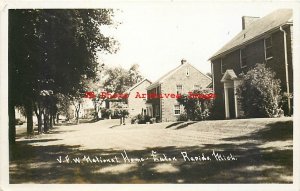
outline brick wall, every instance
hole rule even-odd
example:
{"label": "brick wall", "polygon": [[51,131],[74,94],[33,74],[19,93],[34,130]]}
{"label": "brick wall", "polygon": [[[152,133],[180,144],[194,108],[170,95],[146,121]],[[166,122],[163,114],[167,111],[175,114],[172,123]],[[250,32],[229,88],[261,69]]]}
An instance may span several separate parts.
{"label": "brick wall", "polygon": [[[182,68],[178,70],[172,75],[167,78],[161,85],[161,93],[177,93],[176,89],[176,85],[183,85],[183,92],[186,93],[194,89],[194,85],[200,85],[204,88],[210,84],[211,83],[211,79],[206,76],[189,64],[185,64]],[[178,103],[176,98],[163,98],[165,99],[161,99],[161,107],[162,113],[161,120],[164,121],[176,121],[179,115],[175,115],[174,112],[174,106]],[[189,76],[186,75],[186,71],[188,67],[189,69]],[[183,106],[181,106],[181,112],[185,111],[184,110]]]}
{"label": "brick wall", "polygon": [[[234,51],[229,53],[223,57],[212,60],[213,67],[214,87],[214,91],[217,96],[215,100],[215,110],[214,114],[216,118],[224,118],[224,108],[223,83],[220,81],[223,75],[221,72],[221,60],[222,58],[222,63],[226,65],[226,69],[233,69],[237,75],[242,72],[246,73],[250,69],[258,63],[264,63],[274,71],[276,72],[276,77],[281,80],[281,85],[282,91],[286,91],[285,67],[284,58],[284,52],[283,33],[279,30],[271,34],[272,40],[272,46],[273,58],[265,61],[264,42],[264,38],[260,39],[246,46],[244,46],[247,57],[246,59],[247,67],[241,69],[240,62],[240,49]],[[289,64],[289,70],[290,92],[293,88],[293,77],[292,54],[292,37],[290,26],[283,29],[287,31],[288,62]]]}

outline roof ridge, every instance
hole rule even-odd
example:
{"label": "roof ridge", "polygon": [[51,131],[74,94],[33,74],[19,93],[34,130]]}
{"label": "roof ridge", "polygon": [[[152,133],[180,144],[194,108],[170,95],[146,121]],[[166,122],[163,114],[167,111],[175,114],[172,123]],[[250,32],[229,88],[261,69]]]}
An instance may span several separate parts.
{"label": "roof ridge", "polygon": [[126,90],[125,93],[128,92],[132,91],[133,89],[142,83],[147,80],[148,82],[149,80],[150,84],[152,83],[149,79],[145,78],[142,79],[142,80],[136,83]]}
{"label": "roof ridge", "polygon": [[248,43],[250,41],[256,38],[277,28],[278,27],[289,23],[293,15],[293,13],[292,9],[278,9],[251,23],[246,29],[242,30],[236,35],[228,42],[224,45],[214,54],[208,59],[211,60],[218,57],[222,55],[223,53],[232,51],[235,48]]}

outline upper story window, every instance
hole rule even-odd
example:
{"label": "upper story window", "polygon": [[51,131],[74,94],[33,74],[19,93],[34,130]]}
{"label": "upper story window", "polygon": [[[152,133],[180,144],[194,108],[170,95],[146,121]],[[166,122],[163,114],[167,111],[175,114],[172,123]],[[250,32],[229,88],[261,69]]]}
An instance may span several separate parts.
{"label": "upper story window", "polygon": [[246,63],[247,59],[246,50],[247,49],[243,48],[241,49],[240,50],[240,64],[241,68],[243,68],[247,66],[247,61]]}
{"label": "upper story window", "polygon": [[272,58],[273,57],[272,46],[272,37],[268,37],[264,39],[265,53],[265,59],[267,60]]}
{"label": "upper story window", "polygon": [[183,85],[179,84],[180,85],[176,85],[176,90],[177,94],[182,94],[183,92]]}
{"label": "upper story window", "polygon": [[188,66],[186,69],[186,76],[189,76],[190,75],[190,71]]}
{"label": "upper story window", "polygon": [[223,59],[220,60],[221,64],[221,73],[224,74],[227,68],[226,69],[226,65],[223,61]]}

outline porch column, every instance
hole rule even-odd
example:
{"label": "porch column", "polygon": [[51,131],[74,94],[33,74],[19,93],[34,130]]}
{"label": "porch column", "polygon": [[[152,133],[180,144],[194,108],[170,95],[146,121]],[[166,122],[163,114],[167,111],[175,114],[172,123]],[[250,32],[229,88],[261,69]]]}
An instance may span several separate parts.
{"label": "porch column", "polygon": [[240,117],[241,111],[239,110],[241,110],[239,105],[237,91],[238,86],[242,83],[242,80],[240,79],[235,79],[234,82],[234,93],[235,109],[235,116],[236,118]]}
{"label": "porch column", "polygon": [[230,118],[229,107],[229,103],[228,92],[228,88],[225,87],[225,83],[224,85],[224,90],[225,104],[225,115],[226,119]]}
{"label": "porch column", "polygon": [[234,96],[235,110],[235,118],[238,118],[239,117],[238,104],[237,94],[236,87],[234,87]]}

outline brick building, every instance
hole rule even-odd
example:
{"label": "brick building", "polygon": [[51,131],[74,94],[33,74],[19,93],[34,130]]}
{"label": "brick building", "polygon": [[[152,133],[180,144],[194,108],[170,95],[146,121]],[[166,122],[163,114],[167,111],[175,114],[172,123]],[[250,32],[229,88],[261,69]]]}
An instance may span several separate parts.
{"label": "brick building", "polygon": [[235,96],[236,88],[242,79],[239,78],[239,74],[243,72],[245,73],[252,68],[258,63],[264,63],[276,73],[276,78],[281,79],[281,88],[283,92],[293,92],[293,86],[292,44],[293,34],[293,29],[292,10],[286,9],[280,9],[262,18],[254,17],[242,17],[242,31],[238,34],[229,42],[218,51],[210,58],[211,64],[214,92],[217,96],[215,100],[215,104],[219,111],[219,118],[237,118],[241,116],[242,112],[236,94]]}
{"label": "brick building", "polygon": [[[158,94],[156,95],[165,94],[182,94],[187,93],[195,89],[207,88],[211,83],[211,78],[201,72],[193,66],[184,60],[182,60],[180,65],[163,76],[156,81],[147,88],[147,94]],[[179,104],[176,98],[166,97],[161,98],[151,99],[147,99],[147,114],[153,117],[155,117],[160,121],[176,121],[178,117],[184,110],[183,106],[179,105]]]}
{"label": "brick building", "polygon": [[151,84],[151,81],[147,79],[143,79],[143,80],[137,83],[127,90],[125,93],[128,94],[127,104],[128,106],[128,111],[130,116],[134,116],[140,114],[146,114],[146,98],[139,98],[138,99],[137,94],[146,94],[147,92],[146,88]]}

